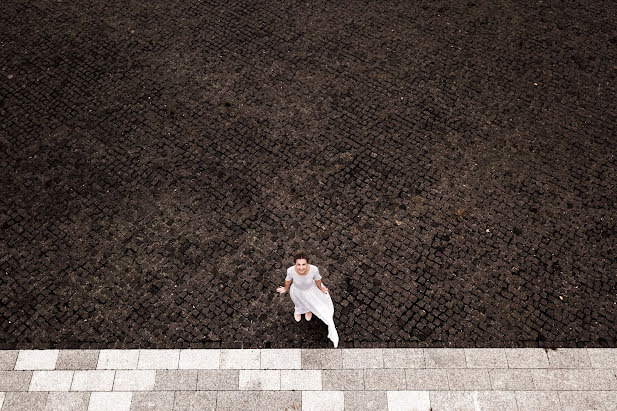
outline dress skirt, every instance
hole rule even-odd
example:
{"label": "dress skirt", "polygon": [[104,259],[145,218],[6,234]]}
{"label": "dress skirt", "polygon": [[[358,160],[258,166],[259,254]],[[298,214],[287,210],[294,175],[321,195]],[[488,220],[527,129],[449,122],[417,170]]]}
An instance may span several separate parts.
{"label": "dress skirt", "polygon": [[332,300],[329,294],[325,294],[317,288],[315,284],[307,290],[300,290],[292,284],[290,288],[290,296],[295,306],[295,314],[303,314],[311,312],[324,322],[328,327],[328,338],[334,343],[334,348],[337,348],[339,339],[333,320],[334,308]]}

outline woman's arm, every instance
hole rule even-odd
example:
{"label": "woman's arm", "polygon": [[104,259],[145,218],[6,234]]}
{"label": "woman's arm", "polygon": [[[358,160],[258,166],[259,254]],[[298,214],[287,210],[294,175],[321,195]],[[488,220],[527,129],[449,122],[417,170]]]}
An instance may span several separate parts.
{"label": "woman's arm", "polygon": [[322,285],[321,279],[319,280],[315,280],[315,282],[318,288],[325,294],[327,294],[328,290],[325,286]]}
{"label": "woman's arm", "polygon": [[285,286],[283,287],[278,287],[276,291],[282,294],[286,292],[289,288],[291,284],[292,281],[285,281]]}

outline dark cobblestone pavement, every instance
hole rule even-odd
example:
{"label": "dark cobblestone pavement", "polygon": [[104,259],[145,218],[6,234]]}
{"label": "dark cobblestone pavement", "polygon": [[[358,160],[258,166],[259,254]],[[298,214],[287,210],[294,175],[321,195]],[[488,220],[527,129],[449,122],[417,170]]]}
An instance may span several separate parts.
{"label": "dark cobblestone pavement", "polygon": [[326,347],[326,328],[320,321],[294,323],[290,298],[275,293],[296,250],[307,250],[320,268],[336,306],[335,319],[343,346],[588,346],[617,346],[617,188],[617,85],[617,4],[613,1],[512,1],[352,2],[114,1],[14,1],[0,4],[0,348],[149,347]]}

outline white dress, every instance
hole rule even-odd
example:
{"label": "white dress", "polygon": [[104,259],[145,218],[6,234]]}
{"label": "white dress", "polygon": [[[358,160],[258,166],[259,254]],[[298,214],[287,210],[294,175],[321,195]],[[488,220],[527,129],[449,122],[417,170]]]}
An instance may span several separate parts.
{"label": "white dress", "polygon": [[309,272],[305,275],[299,275],[295,270],[294,266],[288,268],[287,271],[286,281],[293,281],[289,290],[290,296],[295,305],[295,314],[303,314],[311,312],[324,322],[328,327],[328,337],[334,344],[335,349],[338,345],[339,339],[333,320],[334,307],[330,295],[322,292],[314,282],[321,279],[318,268],[309,264]]}

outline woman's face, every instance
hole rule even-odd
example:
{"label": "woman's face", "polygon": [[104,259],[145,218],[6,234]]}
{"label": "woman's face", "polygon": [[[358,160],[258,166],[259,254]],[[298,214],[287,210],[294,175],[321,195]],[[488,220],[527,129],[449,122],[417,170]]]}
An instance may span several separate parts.
{"label": "woman's face", "polygon": [[305,274],[308,270],[309,266],[306,260],[304,259],[297,259],[295,263],[295,267],[296,271],[300,274]]}

